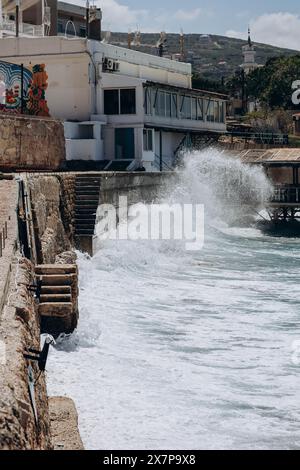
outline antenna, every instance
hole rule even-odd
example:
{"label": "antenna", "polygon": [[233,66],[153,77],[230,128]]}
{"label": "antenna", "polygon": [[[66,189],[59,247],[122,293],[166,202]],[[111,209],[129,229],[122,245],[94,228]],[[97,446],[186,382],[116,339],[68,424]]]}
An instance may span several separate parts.
{"label": "antenna", "polygon": [[183,29],[181,29],[180,36],[180,53],[181,61],[184,61],[185,54],[184,49],[185,43],[185,39]]}
{"label": "antenna", "polygon": [[131,49],[132,43],[132,34],[131,30],[128,30],[128,49]]}
{"label": "antenna", "polygon": [[134,34],[134,38],[133,43],[134,46],[140,47],[141,43],[141,33],[139,29],[137,29]]}

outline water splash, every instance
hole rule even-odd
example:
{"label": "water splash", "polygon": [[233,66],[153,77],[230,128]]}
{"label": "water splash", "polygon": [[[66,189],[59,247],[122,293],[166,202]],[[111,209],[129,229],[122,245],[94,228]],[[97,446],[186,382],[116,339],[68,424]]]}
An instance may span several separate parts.
{"label": "water splash", "polygon": [[251,228],[227,228],[254,188],[262,191],[251,203],[256,207],[264,204],[271,188],[261,169],[248,167],[214,150],[186,155],[184,170],[178,171],[176,185],[169,186],[162,200],[204,203],[209,224],[204,249],[200,252],[192,253],[165,241],[156,243],[135,241],[107,241],[92,260],[79,255],[80,291],[80,311],[79,328],[69,346],[51,351],[48,366],[48,385],[50,394],[67,394],[75,400],[79,415],[79,426],[85,446],[90,449],[229,449],[300,448],[299,401],[300,374],[291,358],[293,341],[299,339],[299,281],[299,244],[291,240],[275,240]]}
{"label": "water splash", "polygon": [[261,166],[250,166],[233,157],[228,153],[212,148],[201,152],[193,151],[186,154],[183,161],[183,167],[178,170],[178,180],[174,191],[168,196],[175,200],[185,202],[200,203],[204,204],[207,218],[211,221],[216,218],[228,224],[237,223],[244,219],[246,215],[252,214],[253,216],[264,207],[272,195],[273,190],[272,185]]}

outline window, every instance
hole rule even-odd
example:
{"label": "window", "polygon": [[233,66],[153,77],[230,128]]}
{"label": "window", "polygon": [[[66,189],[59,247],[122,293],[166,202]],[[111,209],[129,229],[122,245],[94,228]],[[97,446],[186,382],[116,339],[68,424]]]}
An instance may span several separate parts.
{"label": "window", "polygon": [[182,118],[185,119],[191,119],[191,97],[189,96],[185,96],[184,98],[183,96],[182,111]]}
{"label": "window", "polygon": [[104,90],[104,113],[108,115],[115,115],[119,114],[119,90]]}
{"label": "window", "polygon": [[160,116],[165,116],[165,93],[162,91],[158,91],[156,105],[156,114]]}
{"label": "window", "polygon": [[225,104],[224,102],[220,102],[220,122],[224,123],[225,121]]}
{"label": "window", "polygon": [[167,117],[171,117],[171,105],[172,95],[170,93],[166,93],[166,115]]}
{"label": "window", "polygon": [[204,102],[202,98],[198,98],[197,101],[197,119],[199,120],[203,120],[204,118]]}
{"label": "window", "polygon": [[152,113],[152,102],[151,97],[152,95],[151,90],[150,88],[146,88],[144,91],[144,100],[145,114],[147,115],[151,115]]}
{"label": "window", "polygon": [[79,32],[79,36],[82,37],[86,37],[86,28],[82,26],[80,26]]}
{"label": "window", "polygon": [[58,33],[64,33],[64,26],[62,21],[58,21],[57,28]]}
{"label": "window", "polygon": [[177,104],[177,94],[172,94],[171,107],[171,116],[172,118],[176,118],[178,117]]}
{"label": "window", "polygon": [[120,114],[136,114],[136,96],[135,89],[121,89],[120,92]]}
{"label": "window", "polygon": [[143,145],[144,151],[153,152],[153,133],[152,129],[144,129],[143,132]]}
{"label": "window", "polygon": [[214,101],[212,100],[211,99],[208,103],[207,117],[207,121],[212,122],[214,122]]}
{"label": "window", "polygon": [[197,98],[192,98],[192,120],[197,120]]}
{"label": "window", "polygon": [[220,122],[219,103],[218,101],[214,101],[214,122]]}
{"label": "window", "polygon": [[104,113],[108,115],[131,114],[136,114],[136,96],[135,89],[116,89],[114,90],[104,90]]}

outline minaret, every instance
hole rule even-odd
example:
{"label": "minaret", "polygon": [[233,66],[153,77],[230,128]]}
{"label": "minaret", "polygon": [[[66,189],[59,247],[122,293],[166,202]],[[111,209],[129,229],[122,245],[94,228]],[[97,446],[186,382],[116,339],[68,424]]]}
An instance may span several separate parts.
{"label": "minaret", "polygon": [[244,70],[246,74],[247,74],[258,67],[258,65],[255,60],[256,53],[255,48],[252,42],[251,37],[250,26],[248,29],[248,39],[247,44],[243,46],[242,51],[243,49],[244,62],[241,66]]}

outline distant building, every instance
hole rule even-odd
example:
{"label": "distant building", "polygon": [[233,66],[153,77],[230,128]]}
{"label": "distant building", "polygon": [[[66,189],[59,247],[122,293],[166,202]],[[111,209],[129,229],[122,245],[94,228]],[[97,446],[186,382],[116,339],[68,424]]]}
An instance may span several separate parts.
{"label": "distant building", "polygon": [[[84,37],[86,21],[84,8],[52,0],[47,0],[48,17],[52,20],[46,24],[42,20],[44,13],[39,9],[44,3],[39,0],[22,0],[23,9],[20,21],[20,37],[16,39],[14,29],[6,29],[5,39],[0,39],[0,89],[3,108],[9,108],[8,92],[13,93],[12,101],[15,105],[15,113],[19,102],[27,102],[27,95],[20,97],[21,70],[28,75],[29,83],[32,66],[42,70],[48,84],[43,89],[42,103],[47,104],[51,117],[64,120],[67,161],[90,161],[102,164],[104,169],[110,169],[111,164],[116,164],[111,169],[131,169],[143,168],[149,171],[171,169],[177,155],[187,142],[191,143],[191,136],[216,136],[226,131],[226,95],[192,89],[192,68],[190,64],[167,59],[120,47],[100,41],[101,23],[101,13],[93,11],[95,24],[94,37],[91,30],[88,38]],[[9,0],[1,0],[6,3],[5,16],[10,11],[14,14]],[[24,22],[32,28],[31,34],[24,34],[28,29]],[[11,24],[15,27],[14,20],[10,18]]]}
{"label": "distant building", "polygon": [[256,63],[255,56],[256,58],[256,52],[255,47],[252,42],[250,32],[250,27],[248,30],[248,40],[247,44],[242,47],[243,54],[244,58],[244,61],[242,65],[241,63],[241,67],[245,72],[247,74],[253,70],[254,70],[260,66]]}
{"label": "distant building", "polygon": [[295,113],[293,116],[294,135],[299,136],[300,136],[300,113]]}
{"label": "distant building", "polygon": [[[19,37],[38,37],[64,35],[70,37],[86,37],[87,33],[86,28],[87,23],[86,18],[86,7],[84,7],[55,0],[20,0],[19,30]],[[16,35],[16,4],[15,0],[0,0],[0,37],[10,37]],[[101,28],[102,14],[101,9],[91,6],[89,10],[89,39],[101,40]]]}

